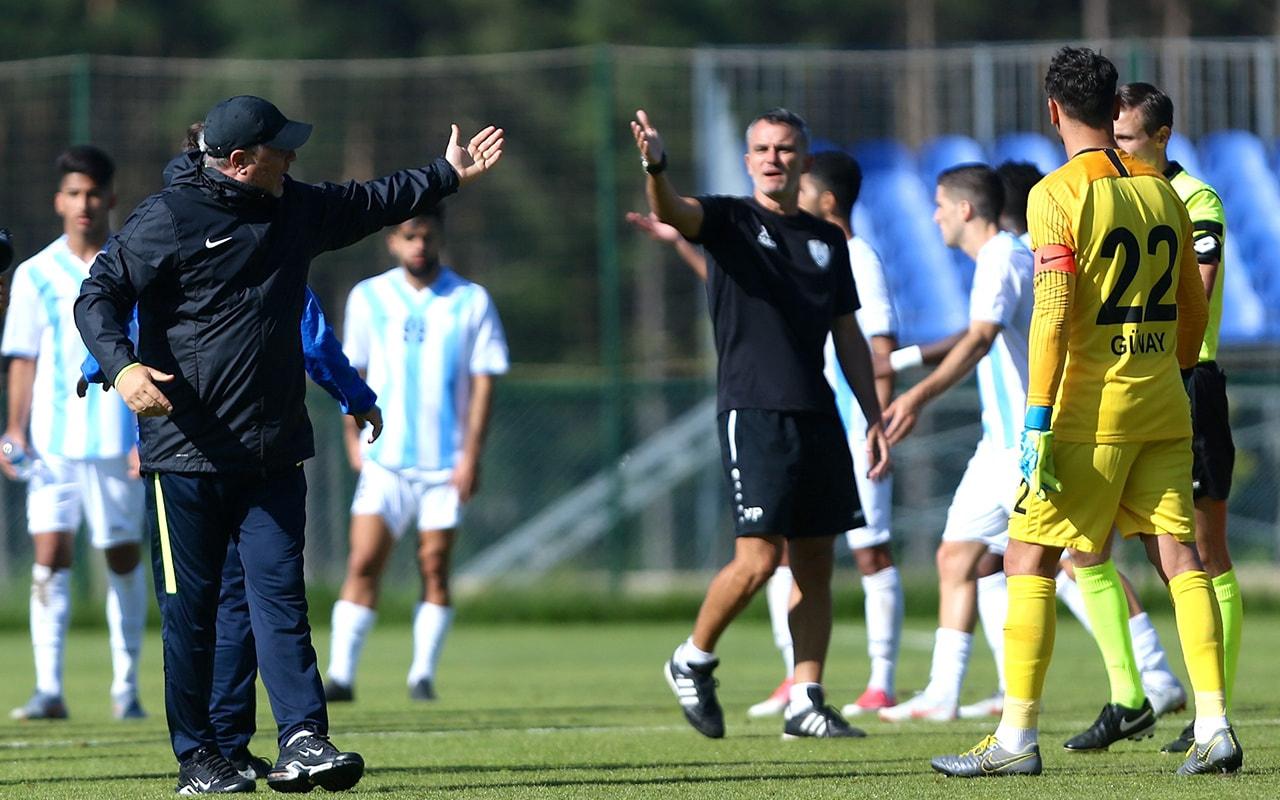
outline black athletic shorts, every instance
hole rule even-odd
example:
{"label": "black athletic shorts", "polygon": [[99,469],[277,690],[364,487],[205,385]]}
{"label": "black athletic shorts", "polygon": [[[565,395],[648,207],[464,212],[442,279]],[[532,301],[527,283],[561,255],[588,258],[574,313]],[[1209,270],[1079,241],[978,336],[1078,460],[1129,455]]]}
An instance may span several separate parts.
{"label": "black athletic shorts", "polygon": [[810,412],[791,412],[754,409],[724,411],[718,416],[722,458],[731,498],[737,535],[781,535],[788,538],[831,536],[865,525],[854,480],[852,461],[844,430],[838,418]]}
{"label": "black athletic shorts", "polygon": [[1195,498],[1208,497],[1219,500],[1226,500],[1230,492],[1235,455],[1235,450],[1230,428],[1225,374],[1213,360],[1198,364],[1183,374],[1189,396],[1193,427],[1193,492]]}

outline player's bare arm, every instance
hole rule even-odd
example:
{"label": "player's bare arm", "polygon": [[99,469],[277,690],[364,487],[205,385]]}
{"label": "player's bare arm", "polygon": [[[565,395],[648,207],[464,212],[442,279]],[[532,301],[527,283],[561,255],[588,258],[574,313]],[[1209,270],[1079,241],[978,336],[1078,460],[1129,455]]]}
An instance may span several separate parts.
{"label": "player's bare arm", "polygon": [[458,125],[452,124],[450,136],[444,157],[458,174],[460,186],[464,186],[483,174],[497,164],[503,154],[504,130],[491,125],[484,128],[472,137],[464,148],[459,141],[460,133]]}
{"label": "player's bare arm", "polygon": [[626,221],[634,228],[643,233],[656,242],[670,245],[674,248],[681,259],[699,279],[705,281],[707,276],[706,257],[700,250],[685,239],[675,227],[659,220],[654,213],[643,214],[629,211],[625,216]]}
{"label": "player's bare arm", "polygon": [[661,221],[671,225],[686,238],[696,238],[702,227],[703,211],[700,203],[694,199],[681,196],[674,189],[665,171],[666,150],[661,135],[651,122],[646,112],[642,109],[636,111],[636,118],[630,124],[637,148],[646,167],[646,193],[652,213]]}
{"label": "player's bare arm", "polygon": [[890,377],[903,370],[924,365],[929,366],[940,364],[950,351],[968,334],[968,330],[961,330],[942,339],[923,345],[914,345],[900,350],[896,349],[885,355],[874,353],[874,360],[877,378]]}
{"label": "player's bare arm", "polygon": [[894,400],[884,411],[886,421],[885,432],[891,444],[896,444],[908,435],[917,423],[920,412],[927,403],[953,386],[967,376],[988,352],[1001,329],[1000,325],[986,321],[973,321],[968,330],[961,335],[957,343],[947,349],[947,353],[937,368],[917,384]]}
{"label": "player's bare arm", "polygon": [[[10,359],[8,378],[8,422],[4,435],[18,447],[25,451],[27,447],[27,430],[29,425],[36,366],[34,358],[14,357]],[[11,480],[16,480],[18,476],[8,457],[0,450],[0,471]]]}
{"label": "player's bare arm", "polygon": [[479,486],[480,462],[492,409],[492,399],[496,377],[489,374],[473,374],[471,378],[471,392],[468,411],[468,425],[461,456],[453,471],[452,481],[458,492],[460,500],[465,504],[473,497]]}
{"label": "player's bare arm", "polygon": [[878,366],[881,361],[887,361],[892,353],[897,347],[897,337],[889,335],[872,335],[869,342],[873,363],[876,367],[875,374],[877,395],[882,409],[888,406],[893,397],[894,385],[894,376],[892,371],[886,375],[881,375]]}
{"label": "player's bare arm", "polygon": [[853,312],[836,318],[832,326],[832,336],[838,362],[844,375],[868,422],[866,442],[869,465],[868,477],[876,481],[887,476],[891,469],[889,443],[884,433],[881,421],[881,413],[871,361],[871,353]]}
{"label": "player's bare arm", "polygon": [[1213,259],[1199,262],[1199,273],[1205,294],[1207,300],[1212,300],[1214,287],[1215,287],[1220,266],[1220,259]]}

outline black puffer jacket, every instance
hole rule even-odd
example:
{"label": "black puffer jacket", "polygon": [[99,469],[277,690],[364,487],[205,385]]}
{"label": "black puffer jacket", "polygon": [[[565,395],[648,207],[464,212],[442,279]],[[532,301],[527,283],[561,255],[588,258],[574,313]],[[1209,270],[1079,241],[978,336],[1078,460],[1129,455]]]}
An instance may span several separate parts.
{"label": "black puffer jacket", "polygon": [[[202,167],[193,153],[172,171],[169,186],[141,203],[96,260],[75,304],[75,322],[88,348],[112,380],[127,365],[137,361],[176,376],[161,387],[175,408],[170,416],[139,419],[142,469],[161,472],[264,472],[291,466],[315,454],[312,430],[306,411],[300,324],[309,265],[315,255],[352,244],[386,226],[400,223],[457,191],[457,174],[443,158],[424,168],[404,170],[374,181],[311,185],[286,178],[281,199]],[[139,342],[136,351],[128,335],[133,306],[138,305]]]}

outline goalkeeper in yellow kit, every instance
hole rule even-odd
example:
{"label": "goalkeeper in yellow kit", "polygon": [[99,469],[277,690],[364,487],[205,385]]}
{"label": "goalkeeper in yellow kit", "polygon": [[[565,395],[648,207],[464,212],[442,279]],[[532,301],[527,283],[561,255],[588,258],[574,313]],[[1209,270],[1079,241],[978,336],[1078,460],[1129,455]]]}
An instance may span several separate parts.
{"label": "goalkeeper in yellow kit", "polygon": [[[1195,742],[1177,773],[1236,772],[1242,764],[1242,749],[1225,716],[1221,626],[1212,587],[1194,548],[1190,411],[1179,368],[1195,365],[1208,314],[1185,207],[1159,171],[1117,149],[1112,127],[1117,111],[1115,66],[1089,49],[1063,47],[1051,62],[1045,80],[1050,117],[1071,159],[1031,190],[1027,218],[1035,255],[1035,297],[1029,351],[1029,389],[1022,458],[1023,481],[1018,491],[1005,561],[1010,603],[1004,634],[1007,694],[998,731],[964,754],[934,758],[932,767],[943,774],[969,777],[1041,773],[1037,733],[1039,704],[1054,641],[1056,571],[1062,549],[1067,546],[1119,586],[1110,558],[1112,531],[1141,536],[1150,559],[1168,583],[1196,705]],[[1149,727],[1141,710],[1114,706],[1120,731]]]}

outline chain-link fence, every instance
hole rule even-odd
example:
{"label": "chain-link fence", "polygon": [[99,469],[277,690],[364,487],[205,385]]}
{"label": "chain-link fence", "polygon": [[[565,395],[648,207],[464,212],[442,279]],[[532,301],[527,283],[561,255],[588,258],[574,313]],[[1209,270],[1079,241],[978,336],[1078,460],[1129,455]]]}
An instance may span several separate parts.
{"label": "chain-link fence", "polygon": [[[671,50],[604,47],[524,54],[381,61],[265,62],[68,57],[0,65],[0,223],[15,230],[20,256],[32,254],[60,232],[51,208],[54,158],[70,142],[93,141],[117,159],[118,222],[160,182],[160,172],[187,129],[216,100],[234,93],[264,94],[291,116],[317,125],[292,172],[305,181],[365,178],[428,160],[442,152],[451,121],[470,131],[493,121],[509,131],[502,167],[451,202],[446,261],[491,290],[506,326],[515,367],[499,387],[480,494],[470,509],[457,557],[464,572],[514,532],[534,550],[555,549],[568,569],[616,573],[710,568],[722,562],[732,542],[715,449],[680,447],[672,425],[711,394],[712,361],[703,289],[668,251],[627,231],[621,213],[643,205],[643,183],[625,124],[637,107],[648,108],[668,139],[675,184],[689,191],[716,187],[703,155],[725,141],[713,128],[725,111],[737,130],[761,108],[783,104],[805,113],[819,136],[838,144],[888,136],[912,145],[938,134],[958,131],[985,142],[1004,132],[1045,130],[1040,76],[1056,45],[865,53],[776,50]],[[1114,42],[1104,47],[1127,75],[1166,84],[1179,104],[1179,130],[1191,136],[1222,127],[1245,127],[1270,140],[1275,133],[1277,48],[1274,42]],[[1239,463],[1231,523],[1243,557],[1270,559],[1278,552],[1276,353],[1264,348],[1231,360]],[[897,450],[897,526],[907,557],[927,567],[951,492],[977,435],[975,393],[967,388],[940,401],[921,432]],[[343,571],[352,476],[345,463],[336,408],[318,391],[311,397],[320,453],[310,464],[309,568],[318,578],[335,582]],[[315,261],[310,282],[337,323],[350,286],[390,265],[380,236]],[[0,486],[0,579],[25,573],[30,557],[19,485]],[[662,465],[663,453],[681,454],[680,468],[652,473],[640,492],[626,468],[613,471],[629,452],[633,463]],[[408,552],[394,567],[402,577],[412,572]]]}

